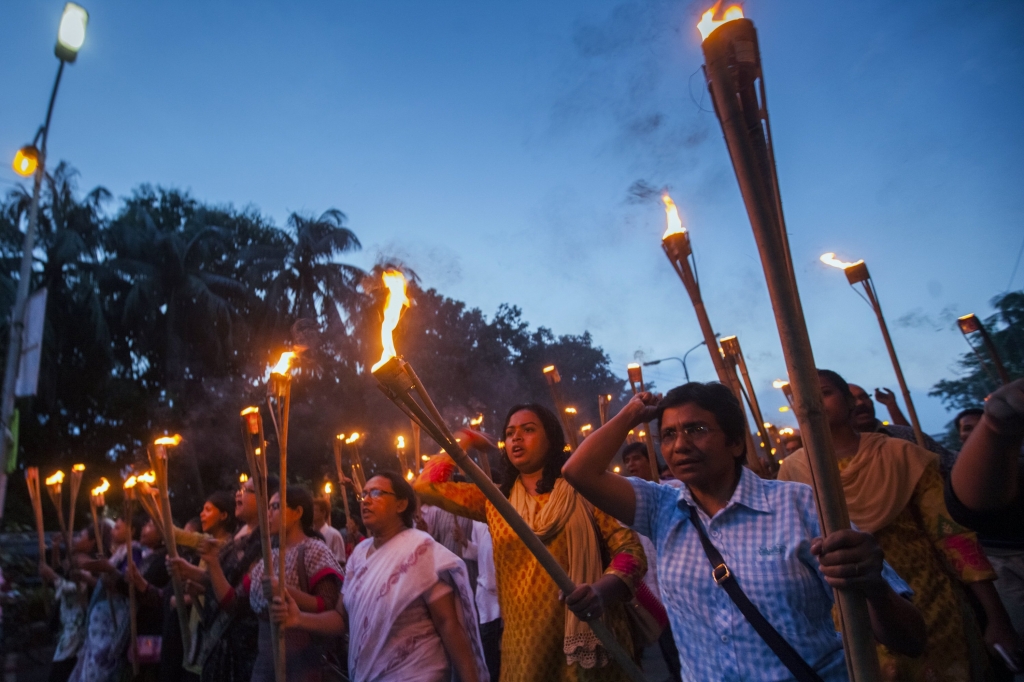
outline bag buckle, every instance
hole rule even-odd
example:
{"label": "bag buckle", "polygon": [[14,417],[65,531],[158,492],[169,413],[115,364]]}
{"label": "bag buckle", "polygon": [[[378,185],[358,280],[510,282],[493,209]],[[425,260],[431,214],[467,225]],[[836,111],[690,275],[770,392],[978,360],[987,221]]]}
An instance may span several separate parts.
{"label": "bag buckle", "polygon": [[721,563],[713,568],[712,575],[716,584],[720,585],[725,581],[733,577],[728,567],[725,563]]}

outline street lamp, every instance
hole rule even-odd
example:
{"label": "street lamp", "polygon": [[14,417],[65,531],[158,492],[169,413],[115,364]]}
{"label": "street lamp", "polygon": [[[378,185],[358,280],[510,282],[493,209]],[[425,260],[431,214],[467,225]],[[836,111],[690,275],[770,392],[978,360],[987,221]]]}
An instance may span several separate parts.
{"label": "street lamp", "polygon": [[[65,64],[74,62],[85,39],[88,12],[79,5],[70,2],[65,5],[59,28],[55,50],[59,65],[43,124],[38,130],[32,143],[19,149],[13,162],[14,170],[25,177],[34,176],[32,200],[29,207],[28,224],[23,241],[23,251],[15,300],[10,319],[10,333],[0,403],[0,462],[6,462],[11,441],[10,424],[14,409],[17,374],[22,348],[25,308],[28,299],[41,186],[44,176],[48,134],[55,100]],[[6,472],[0,468],[0,522],[3,517],[7,480]]]}
{"label": "street lamp", "polygon": [[[644,361],[643,366],[655,366],[666,360],[675,360],[680,362],[683,368],[686,382],[689,383],[690,379],[686,362],[688,355],[693,351],[706,344],[706,340],[701,342],[688,349],[681,358],[672,356],[645,362]],[[716,333],[715,337],[716,339],[721,335]]]}

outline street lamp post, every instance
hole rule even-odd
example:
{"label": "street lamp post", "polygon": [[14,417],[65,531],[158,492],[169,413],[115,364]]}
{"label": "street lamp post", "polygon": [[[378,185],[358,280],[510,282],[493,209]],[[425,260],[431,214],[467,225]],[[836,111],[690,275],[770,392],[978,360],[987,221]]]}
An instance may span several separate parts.
{"label": "street lamp post", "polygon": [[[701,341],[686,351],[682,357],[682,358],[671,356],[642,363],[645,366],[655,366],[666,360],[675,360],[680,362],[683,368],[686,382],[689,383],[690,379],[686,362],[688,355],[695,350],[706,344],[706,341]],[[721,335],[715,334],[716,338]]]}
{"label": "street lamp post", "polygon": [[[0,402],[0,463],[6,462],[11,441],[10,423],[14,410],[16,383],[21,354],[25,312],[29,292],[41,188],[44,177],[48,135],[55,100],[65,64],[74,62],[84,41],[89,12],[79,5],[70,2],[65,5],[59,27],[55,52],[59,60],[59,66],[51,93],[44,123],[38,130],[32,143],[20,149],[16,154],[13,165],[15,172],[25,177],[34,176],[32,198],[29,209],[28,224],[23,241],[23,251],[15,300],[10,319],[10,335]],[[7,484],[6,470],[0,466],[0,522],[3,517]]]}

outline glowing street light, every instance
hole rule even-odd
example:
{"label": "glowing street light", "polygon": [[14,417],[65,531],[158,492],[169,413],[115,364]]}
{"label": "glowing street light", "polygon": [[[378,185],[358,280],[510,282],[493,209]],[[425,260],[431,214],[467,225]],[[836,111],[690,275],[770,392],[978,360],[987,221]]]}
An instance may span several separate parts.
{"label": "glowing street light", "polygon": [[78,52],[84,43],[89,16],[88,12],[83,7],[69,1],[64,8],[59,27],[55,52],[56,56],[64,62],[72,63],[76,60]]}

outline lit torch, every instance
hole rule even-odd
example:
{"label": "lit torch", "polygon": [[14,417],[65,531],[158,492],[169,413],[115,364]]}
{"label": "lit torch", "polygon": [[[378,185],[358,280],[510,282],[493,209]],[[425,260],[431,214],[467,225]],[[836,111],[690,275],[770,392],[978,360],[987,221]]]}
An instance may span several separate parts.
{"label": "lit torch", "polygon": [[352,448],[351,466],[353,475],[352,478],[358,494],[361,494],[366,482],[365,472],[362,463],[358,442],[361,436],[359,432],[353,432],[345,441],[345,445],[350,445]]}
{"label": "lit torch", "polygon": [[[155,477],[161,512],[162,527],[168,556],[173,559],[179,558],[174,530],[173,518],[170,505],[168,479],[168,448],[176,447],[182,440],[180,435],[160,437],[154,440],[153,447],[150,451],[150,462]],[[190,631],[184,598],[185,593],[181,581],[172,572],[172,586],[175,594],[177,614],[183,642],[188,647],[190,640]]]}
{"label": "lit torch", "polygon": [[1001,359],[997,349],[987,330],[981,321],[974,313],[958,317],[958,325],[965,339],[978,358],[980,366],[984,367],[987,372],[991,372],[980,352],[971,341],[970,335],[974,333],[978,334],[989,355],[998,377],[997,381],[1003,385],[1010,383],[1011,379]]}
{"label": "lit torch", "polygon": [[788,403],[790,408],[792,408],[793,404],[792,388],[788,380],[777,379],[772,382],[773,387],[782,391]]}
{"label": "lit torch", "polygon": [[105,507],[105,493],[110,489],[110,483],[105,477],[101,477],[101,483],[90,491],[90,505],[94,528],[94,533],[98,556],[104,556],[104,549],[101,530],[100,508]]}
{"label": "lit torch", "polygon": [[905,402],[918,445],[925,448],[924,435],[919,422],[916,411],[889,333],[888,327],[882,312],[874,283],[863,260],[849,263],[838,260],[835,253],[824,253],[820,258],[821,262],[836,268],[843,270],[851,287],[861,284],[869,302],[876,316],[902,394]]}
{"label": "lit torch", "polygon": [[[130,639],[129,645],[133,674],[133,679],[139,675],[139,668],[137,644],[138,629],[137,624],[137,599],[134,580],[128,580]],[[124,495],[122,512],[125,522],[130,529],[136,490],[135,489],[139,481],[138,476],[132,475],[123,484]],[[127,545],[127,556],[128,566],[131,571],[135,567],[131,535],[130,530]],[[112,618],[116,618],[112,601],[110,601],[111,613]],[[97,544],[101,536],[97,534]]]}
{"label": "lit torch", "polygon": [[[410,364],[397,355],[392,339],[392,334],[398,322],[402,307],[408,303],[404,288],[404,277],[395,272],[394,287],[385,280],[390,292],[386,304],[382,334],[384,353],[372,372],[381,391],[438,443],[477,486],[519,537],[564,594],[570,594],[576,587],[569,576],[511,504],[476,463],[464,451],[448,427]],[[646,678],[600,619],[587,620],[591,628],[611,656],[634,681],[641,682]]]}
{"label": "lit torch", "polygon": [[598,403],[600,424],[603,426],[608,420],[609,416],[609,409],[612,398],[612,394],[603,394],[598,396]]}
{"label": "lit torch", "polygon": [[[647,451],[651,473],[651,480],[655,482],[660,482],[660,477],[657,455],[653,439],[651,428],[649,423],[644,423],[643,438]],[[638,363],[631,363],[627,365],[627,376],[634,395],[645,390],[641,364]]]}
{"label": "lit torch", "polygon": [[[68,530],[63,511],[63,500],[62,489],[65,478],[63,470],[59,470],[44,480],[51,501],[56,508],[58,520],[61,531],[63,537],[68,537]],[[53,560],[55,565],[59,563],[59,551],[56,543],[53,544]],[[70,544],[67,549],[70,557]]]}
{"label": "lit torch", "polygon": [[[705,61],[704,72],[756,240],[775,316],[793,393],[794,407],[810,464],[812,483],[824,535],[850,527],[844,492],[824,412],[818,376],[793,269],[776,170],[758,40],[752,21],[742,18],[742,9],[730,7],[721,18],[716,19],[721,2],[703,15],[699,24]],[[850,679],[854,682],[879,679],[880,672],[865,598],[853,590],[835,590]]]}
{"label": "lit torch", "polygon": [[[258,406],[250,406],[240,412],[242,437],[250,474],[248,480],[252,481],[256,497],[262,554],[264,563],[263,581],[260,587],[265,595],[280,596],[285,584],[284,581],[279,582],[277,591],[272,590],[271,576],[274,568],[269,521],[269,498],[267,486],[267,477],[268,473],[265,436],[261,414]],[[286,682],[284,647],[284,638],[279,636],[278,627],[271,618],[271,637],[275,644],[272,648],[276,682]],[[283,550],[280,554],[282,567],[284,554]],[[281,489],[286,486],[282,478]],[[286,547],[285,543],[281,542],[280,547]]]}
{"label": "lit torch", "polygon": [[34,516],[37,533],[38,551],[38,562],[41,565],[46,563],[45,546],[45,536],[41,498],[41,493],[38,467],[27,467],[25,471],[25,479],[30,498]]}
{"label": "lit torch", "polygon": [[71,555],[71,549],[73,542],[74,524],[77,501],[85,468],[84,464],[79,463],[73,465],[70,478],[70,489],[68,518],[67,539],[67,550],[69,560]]}
{"label": "lit torch", "polygon": [[758,426],[756,435],[761,449],[764,454],[764,462],[771,470],[775,465],[768,439],[764,434],[762,426],[765,422],[753,386],[738,339],[735,335],[722,338],[720,342],[723,353],[728,363],[739,368],[743,381],[743,385],[739,387],[755,422]]}
{"label": "lit torch", "polygon": [[578,439],[574,428],[571,427],[566,417],[565,406],[560,387],[561,379],[560,375],[555,365],[548,365],[543,368],[542,372],[549,387],[556,410],[557,414],[569,441],[570,446],[574,451],[578,446]]}
{"label": "lit torch", "polygon": [[408,462],[406,456],[406,444],[404,436],[400,435],[396,439],[396,456],[399,463],[399,472],[402,473],[404,471],[407,478],[411,470],[408,465]]}
{"label": "lit torch", "polygon": [[333,449],[333,457],[340,489],[342,493],[343,509],[345,524],[347,526],[349,515],[349,503],[348,490],[345,484],[346,478],[343,471],[342,462],[342,448],[345,438],[345,434],[337,434],[332,441]]}

